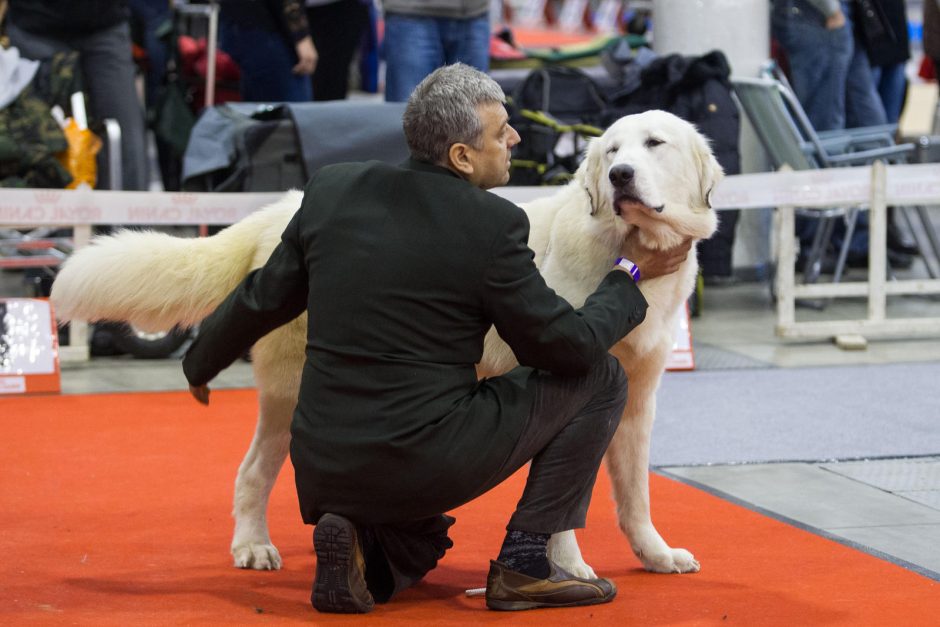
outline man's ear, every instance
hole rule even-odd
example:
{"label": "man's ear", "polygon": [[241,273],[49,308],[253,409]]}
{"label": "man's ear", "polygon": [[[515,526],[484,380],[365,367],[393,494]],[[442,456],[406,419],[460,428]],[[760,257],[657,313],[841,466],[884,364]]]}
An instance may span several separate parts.
{"label": "man's ear", "polygon": [[468,145],[463,143],[458,142],[451,145],[448,151],[448,157],[450,168],[461,174],[466,178],[470,177],[474,171],[473,163]]}

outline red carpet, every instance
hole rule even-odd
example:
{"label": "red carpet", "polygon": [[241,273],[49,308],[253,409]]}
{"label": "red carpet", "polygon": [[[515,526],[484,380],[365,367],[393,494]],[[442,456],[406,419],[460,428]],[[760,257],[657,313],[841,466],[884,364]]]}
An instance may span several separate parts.
{"label": "red carpet", "polygon": [[587,530],[580,534],[583,553],[597,571],[616,580],[620,594],[613,603],[601,606],[507,614],[487,611],[481,598],[465,598],[464,588],[483,586],[489,558],[497,552],[505,522],[521,490],[522,475],[456,512],[455,547],[425,582],[366,617],[318,615],[307,603],[315,560],[310,545],[311,529],[299,523],[288,462],[276,487],[269,514],[273,537],[286,563],[280,572],[239,571],[232,567],[228,552],[232,524],[229,515],[234,474],[254,430],[254,391],[215,391],[209,409],[199,407],[185,393],[166,393],[0,398],[0,557],[0,624],[159,625],[285,623],[354,623],[384,625],[499,623],[513,625],[567,625],[580,620],[595,625],[936,625],[940,614],[940,584],[920,575],[666,479],[653,477],[654,516],[665,538],[693,551],[703,567],[696,575],[655,575],[642,571],[616,527],[606,476],[599,481]]}

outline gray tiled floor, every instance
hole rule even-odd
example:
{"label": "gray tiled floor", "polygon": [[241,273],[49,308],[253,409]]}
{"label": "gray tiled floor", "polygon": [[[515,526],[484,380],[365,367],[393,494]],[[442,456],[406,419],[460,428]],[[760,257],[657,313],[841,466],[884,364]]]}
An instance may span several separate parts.
{"label": "gray tiled floor", "polygon": [[[905,459],[885,459],[831,463],[789,463],[676,467],[662,468],[663,473],[726,496],[754,508],[905,565],[935,579],[940,579],[940,457]],[[940,337],[870,341],[866,351],[844,351],[827,341],[787,342],[774,337],[775,312],[768,287],[752,283],[731,287],[707,289],[702,316],[693,322],[698,366],[715,368],[836,366],[940,361]],[[894,298],[889,301],[889,316],[940,316],[940,299],[919,296]],[[821,311],[800,308],[797,319],[827,319],[865,317],[865,303],[860,300],[838,300]],[[902,278],[924,277],[924,268],[916,266]],[[937,434],[940,443],[940,401],[937,405]],[[936,390],[924,390],[924,394],[936,394]]]}
{"label": "gray tiled floor", "polygon": [[[765,513],[894,561],[940,581],[940,457],[840,462],[788,463],[671,467],[659,469],[664,474],[688,482]],[[940,338],[872,341],[865,351],[842,351],[830,342],[784,342],[774,336],[775,315],[768,286],[758,283],[742,283],[732,286],[706,288],[702,315],[693,321],[697,369],[778,368],[940,361]],[[186,389],[178,360],[144,361],[118,357],[62,365],[62,392],[76,394],[102,391]],[[897,298],[891,307],[908,315],[940,315],[940,301],[928,297]],[[253,384],[250,365],[240,361],[214,381],[215,387],[243,387]],[[864,314],[864,304],[836,302],[823,311],[800,311],[800,317],[831,317]],[[20,296],[17,275],[0,273],[0,296]]]}
{"label": "gray tiled floor", "polygon": [[[935,578],[940,578],[940,507],[912,500],[906,496],[904,488],[913,484],[908,480],[896,482],[892,491],[864,480],[841,474],[838,464],[780,463],[730,466],[706,466],[662,469],[665,474],[688,481],[806,527],[904,562]],[[878,460],[845,464],[864,469],[867,477],[896,474],[899,467],[909,465],[911,460]],[[920,484],[940,490],[940,482],[935,478]]]}

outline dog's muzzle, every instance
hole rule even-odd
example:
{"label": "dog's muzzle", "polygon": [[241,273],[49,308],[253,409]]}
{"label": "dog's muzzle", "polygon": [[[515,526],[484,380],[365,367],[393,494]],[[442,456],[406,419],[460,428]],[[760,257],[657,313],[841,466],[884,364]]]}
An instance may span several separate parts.
{"label": "dog's muzzle", "polygon": [[[650,206],[641,198],[636,189],[635,180],[635,170],[630,164],[618,164],[610,168],[608,175],[609,180],[614,189],[614,209],[616,214],[620,215],[621,211],[619,206],[621,202],[631,202],[640,204],[648,207]],[[660,214],[663,210],[664,206],[660,205],[659,207],[649,207]]]}

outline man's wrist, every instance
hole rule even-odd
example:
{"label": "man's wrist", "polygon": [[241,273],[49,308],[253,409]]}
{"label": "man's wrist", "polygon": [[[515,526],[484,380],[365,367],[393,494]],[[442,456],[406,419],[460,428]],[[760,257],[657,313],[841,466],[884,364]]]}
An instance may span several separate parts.
{"label": "man's wrist", "polygon": [[622,268],[630,275],[634,282],[638,282],[641,278],[640,268],[635,263],[624,257],[619,257],[615,262],[616,265]]}

